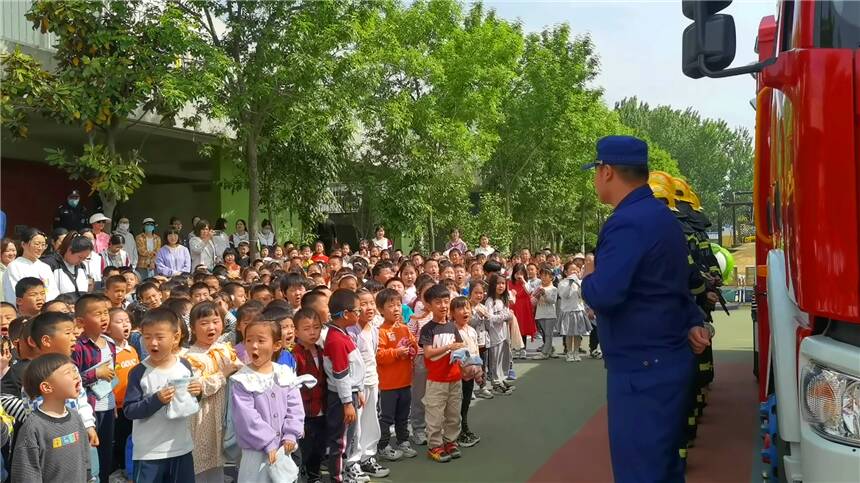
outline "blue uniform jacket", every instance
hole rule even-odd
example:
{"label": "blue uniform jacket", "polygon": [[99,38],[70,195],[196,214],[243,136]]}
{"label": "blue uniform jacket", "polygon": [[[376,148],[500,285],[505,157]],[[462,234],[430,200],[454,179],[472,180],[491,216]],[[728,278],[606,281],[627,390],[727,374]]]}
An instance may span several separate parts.
{"label": "blue uniform jacket", "polygon": [[702,325],[703,318],[691,295],[689,284],[688,250],[681,226],[665,204],[655,199],[649,186],[645,185],[634,190],[618,205],[601,230],[595,256],[595,272],[583,280],[582,289],[584,300],[597,313],[600,342],[607,369],[611,371],[630,371],[647,369],[653,366],[670,366],[692,362],[692,352],[688,345],[688,332],[693,326]]}

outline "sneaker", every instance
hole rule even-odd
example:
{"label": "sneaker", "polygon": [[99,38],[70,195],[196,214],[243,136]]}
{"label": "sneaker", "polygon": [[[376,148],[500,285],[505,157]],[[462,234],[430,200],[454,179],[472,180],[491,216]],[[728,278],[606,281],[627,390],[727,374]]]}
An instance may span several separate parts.
{"label": "sneaker", "polygon": [[602,353],[600,349],[596,349],[592,351],[591,352],[591,357],[597,359],[601,359],[602,357]]}
{"label": "sneaker", "polygon": [[507,374],[507,380],[511,380],[512,381],[517,379],[514,369],[510,369]]}
{"label": "sneaker", "polygon": [[568,353],[565,359],[566,362],[574,362],[576,356],[572,353]]}
{"label": "sneaker", "polygon": [[476,391],[476,395],[478,398],[487,399],[492,399],[494,396],[491,390],[486,387],[478,391]]}
{"label": "sneaker", "polygon": [[378,451],[380,456],[388,461],[396,461],[400,459],[404,456],[403,452],[397,449],[396,449],[389,445],[386,446],[386,447]]}
{"label": "sneaker", "polygon": [[354,463],[347,468],[345,474],[345,479],[350,479],[353,481],[361,483],[366,483],[370,481],[370,477],[363,471],[361,465],[358,463]]}
{"label": "sneaker", "polygon": [[547,358],[547,356],[541,352],[540,352],[531,358],[533,360],[546,360]]}
{"label": "sneaker", "polygon": [[362,471],[367,475],[372,478],[384,478],[390,474],[390,469],[382,466],[377,462],[375,457],[371,457],[366,460],[360,464]]}
{"label": "sneaker", "polygon": [[502,381],[502,386],[506,388],[508,390],[512,391],[516,389],[516,386],[510,382],[508,381]]}
{"label": "sneaker", "polygon": [[501,384],[498,384],[493,386],[492,390],[493,394],[498,395],[506,395],[504,396],[510,395],[512,391],[507,387]]}
{"label": "sneaker", "polygon": [[579,354],[575,354],[572,360],[574,362],[581,362],[582,360],[581,356]]}
{"label": "sneaker", "polygon": [[428,450],[428,457],[433,460],[440,463],[446,463],[451,461],[452,457],[447,453],[443,447],[438,447]]}
{"label": "sneaker", "polygon": [[451,459],[459,459],[462,455],[457,443],[453,442],[445,443],[444,451],[449,455]]}
{"label": "sneaker", "polygon": [[401,452],[404,458],[412,458],[416,456],[418,452],[413,449],[408,441],[404,441],[398,445],[397,449]]}
{"label": "sneaker", "polygon": [[466,433],[461,433],[458,439],[458,444],[463,447],[471,447],[477,444],[480,440],[480,438],[470,432],[464,432]]}
{"label": "sneaker", "polygon": [[427,444],[427,439],[426,434],[423,430],[419,430],[414,432],[410,438],[413,444],[422,446]]}

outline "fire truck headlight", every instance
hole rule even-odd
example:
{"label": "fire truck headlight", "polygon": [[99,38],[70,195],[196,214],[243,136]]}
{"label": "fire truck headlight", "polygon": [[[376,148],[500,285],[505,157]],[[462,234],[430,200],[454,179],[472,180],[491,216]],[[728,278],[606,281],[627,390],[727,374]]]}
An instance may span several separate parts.
{"label": "fire truck headlight", "polygon": [[845,444],[860,446],[860,378],[811,362],[804,367],[801,373],[802,398],[801,403],[804,418],[816,432],[826,439]]}

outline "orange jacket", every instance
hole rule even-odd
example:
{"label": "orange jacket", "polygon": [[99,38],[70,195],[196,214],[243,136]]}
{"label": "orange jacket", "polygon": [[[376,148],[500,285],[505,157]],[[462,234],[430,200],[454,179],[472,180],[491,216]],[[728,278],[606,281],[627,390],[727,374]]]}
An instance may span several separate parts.
{"label": "orange jacket", "polygon": [[[377,353],[377,370],[379,378],[379,390],[385,390],[398,389],[411,386],[412,382],[413,359],[418,349],[417,342],[406,325],[396,321],[393,325],[383,324],[379,329],[379,343]],[[410,355],[405,357],[397,357],[397,350],[403,346],[411,348]]]}

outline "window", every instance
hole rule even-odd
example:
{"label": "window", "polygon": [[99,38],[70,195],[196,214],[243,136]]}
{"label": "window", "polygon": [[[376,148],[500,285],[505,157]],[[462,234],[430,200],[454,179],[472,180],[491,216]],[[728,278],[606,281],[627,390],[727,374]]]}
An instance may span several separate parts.
{"label": "window", "polygon": [[841,0],[839,1],[819,1],[816,5],[816,18],[815,45],[822,48],[847,48],[854,49],[860,47],[860,3],[855,0]]}

